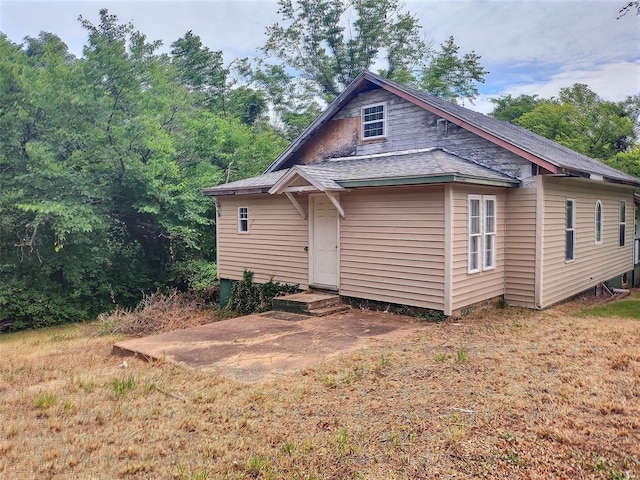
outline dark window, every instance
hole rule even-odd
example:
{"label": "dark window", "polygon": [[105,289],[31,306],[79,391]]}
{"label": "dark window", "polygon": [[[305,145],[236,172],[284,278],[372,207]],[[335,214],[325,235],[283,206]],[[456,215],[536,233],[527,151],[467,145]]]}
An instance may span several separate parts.
{"label": "dark window", "polygon": [[246,233],[249,231],[248,214],[248,207],[239,207],[238,212],[238,233]]}
{"label": "dark window", "polygon": [[602,244],[602,205],[599,199],[596,203],[595,212],[595,244]]}
{"label": "dark window", "polygon": [[619,204],[619,246],[625,246],[626,228],[626,201],[620,201]]}
{"label": "dark window", "polygon": [[565,259],[569,261],[574,259],[575,237],[575,203],[573,199],[566,199],[566,223],[565,227],[566,233],[566,242]]}

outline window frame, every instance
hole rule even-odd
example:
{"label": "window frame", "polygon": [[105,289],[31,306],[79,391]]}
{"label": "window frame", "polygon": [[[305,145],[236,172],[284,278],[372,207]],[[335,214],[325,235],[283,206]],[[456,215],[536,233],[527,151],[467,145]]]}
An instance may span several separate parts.
{"label": "window frame", "polygon": [[[364,105],[361,108],[361,122],[362,126],[361,130],[362,140],[371,140],[382,139],[386,138],[387,134],[387,102],[380,102],[372,104]],[[380,119],[368,120],[367,122],[365,119],[366,115],[372,115],[372,113],[365,114],[365,110],[375,108],[377,107],[382,107],[382,118]],[[382,134],[377,135],[365,136],[366,126],[376,124],[381,122]]]}
{"label": "window frame", "polygon": [[[496,257],[496,247],[497,225],[497,204],[496,197],[491,195],[483,195],[483,225],[484,229],[483,234],[483,270],[495,269]],[[489,230],[487,222],[488,217],[487,212],[487,202],[491,202],[493,206],[492,224],[490,230]],[[491,239],[491,251],[487,250],[488,239]],[[490,257],[486,256],[489,251]]]}
{"label": "window frame", "polygon": [[242,206],[238,207],[237,226],[239,234],[249,234],[249,206]]}
{"label": "window frame", "polygon": [[[575,255],[576,235],[575,231],[576,209],[576,204],[575,199],[566,197],[565,200],[565,262],[571,262],[575,260]],[[571,226],[569,226],[569,222],[568,209],[569,204],[571,204]],[[569,255],[569,235],[571,235],[571,255]]]}
{"label": "window frame", "polygon": [[601,199],[597,199],[595,206],[594,217],[595,236],[594,240],[596,245],[601,245],[603,242],[603,211]]}
{"label": "window frame", "polygon": [[[496,265],[497,209],[497,197],[494,195],[485,195],[469,194],[467,198],[467,235],[468,247],[467,270],[468,274],[495,269]],[[488,216],[489,204],[492,204],[492,215]],[[477,212],[475,207],[477,204]]]}
{"label": "window frame", "polygon": [[626,200],[620,200],[619,203],[619,247],[624,247],[626,244]]}

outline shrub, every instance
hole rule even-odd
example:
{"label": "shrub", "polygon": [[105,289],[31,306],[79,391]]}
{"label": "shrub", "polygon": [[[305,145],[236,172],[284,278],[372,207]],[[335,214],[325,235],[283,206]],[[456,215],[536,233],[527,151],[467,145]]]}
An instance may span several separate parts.
{"label": "shrub", "polygon": [[258,312],[268,310],[271,306],[271,301],[276,297],[282,294],[289,293],[295,293],[298,289],[298,285],[287,284],[276,282],[271,279],[267,283],[259,285],[253,282],[253,271],[245,270],[241,281],[235,282],[232,287],[230,299],[227,305],[227,309],[241,315],[247,315]]}

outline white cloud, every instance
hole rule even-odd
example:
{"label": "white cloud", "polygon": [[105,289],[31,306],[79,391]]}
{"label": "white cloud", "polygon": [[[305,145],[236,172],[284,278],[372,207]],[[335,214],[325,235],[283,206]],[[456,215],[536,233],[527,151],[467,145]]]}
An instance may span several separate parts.
{"label": "white cloud", "polygon": [[543,81],[534,82],[510,86],[495,95],[482,95],[477,99],[475,106],[468,106],[474,110],[484,113],[492,112],[494,105],[489,99],[509,94],[513,96],[526,95],[537,95],[542,98],[558,97],[561,88],[571,87],[575,83],[586,84],[604,100],[613,101],[623,101],[629,96],[640,94],[640,61],[634,62],[621,62],[597,66],[592,70],[576,70],[560,72]]}
{"label": "white cloud", "polygon": [[[452,34],[463,52],[474,51],[482,57],[481,62],[491,73],[480,89],[483,94],[472,108],[490,112],[493,106],[486,98],[508,93],[515,95],[526,93],[545,97],[557,95],[560,88],[579,82],[587,84],[605,99],[618,100],[640,91],[638,64],[640,60],[640,16],[628,15],[617,21],[617,12],[624,0],[539,0],[533,1],[469,0],[409,0],[406,8],[418,15],[426,36],[438,44]],[[6,33],[13,42],[20,42],[25,35],[36,36],[41,30],[55,33],[67,43],[73,53],[80,55],[88,36],[77,20],[79,14],[97,24],[99,8],[107,8],[123,22],[130,21],[151,40],[163,39],[167,52],[171,43],[191,30],[202,38],[204,44],[214,50],[223,50],[227,63],[234,58],[259,55],[258,48],[265,42],[265,28],[278,21],[276,0],[103,0],[99,1],[77,0],[0,0],[0,31]]]}

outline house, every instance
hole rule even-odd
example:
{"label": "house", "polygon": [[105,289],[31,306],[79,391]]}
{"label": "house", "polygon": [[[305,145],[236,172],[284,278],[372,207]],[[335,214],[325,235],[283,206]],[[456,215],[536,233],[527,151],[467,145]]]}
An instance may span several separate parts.
{"label": "house", "polygon": [[437,310],[451,316],[480,301],[501,297],[510,304],[542,309],[634,269],[634,189],[640,188],[640,180],[523,129],[395,83],[369,72],[363,72],[260,176],[204,189],[202,194],[217,197],[218,268],[223,298],[229,294],[231,281],[241,279],[244,269],[253,271],[256,282],[273,280],[336,291],[342,296]]}

